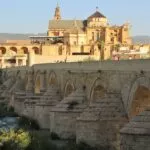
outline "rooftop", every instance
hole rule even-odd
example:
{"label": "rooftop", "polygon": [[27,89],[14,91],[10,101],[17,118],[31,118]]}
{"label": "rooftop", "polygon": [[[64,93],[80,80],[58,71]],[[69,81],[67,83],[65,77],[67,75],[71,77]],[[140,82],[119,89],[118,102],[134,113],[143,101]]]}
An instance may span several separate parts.
{"label": "rooftop", "polygon": [[95,12],[95,13],[88,17],[88,19],[93,18],[106,18],[103,14],[98,11]]}

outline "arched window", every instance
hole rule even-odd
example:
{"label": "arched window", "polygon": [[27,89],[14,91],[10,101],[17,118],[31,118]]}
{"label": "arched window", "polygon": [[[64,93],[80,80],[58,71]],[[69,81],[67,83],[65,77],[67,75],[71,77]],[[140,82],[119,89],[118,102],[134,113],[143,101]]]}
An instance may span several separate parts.
{"label": "arched window", "polygon": [[28,54],[28,52],[29,52],[27,47],[22,47],[21,49],[23,54]]}
{"label": "arched window", "polygon": [[34,47],[33,46],[32,51],[33,49],[36,55],[40,55],[40,49],[38,47]]}
{"label": "arched window", "polygon": [[0,47],[0,50],[1,54],[6,54],[6,48],[4,47]]}
{"label": "arched window", "polygon": [[15,47],[10,47],[10,51],[11,50],[16,53],[17,53],[17,48]]}

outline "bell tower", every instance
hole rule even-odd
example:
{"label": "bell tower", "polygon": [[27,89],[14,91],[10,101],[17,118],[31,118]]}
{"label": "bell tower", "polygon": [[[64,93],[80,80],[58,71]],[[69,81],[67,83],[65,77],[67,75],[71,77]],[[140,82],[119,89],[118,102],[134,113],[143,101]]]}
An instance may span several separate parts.
{"label": "bell tower", "polygon": [[60,8],[57,2],[57,7],[56,7],[54,16],[54,20],[61,20],[61,15]]}

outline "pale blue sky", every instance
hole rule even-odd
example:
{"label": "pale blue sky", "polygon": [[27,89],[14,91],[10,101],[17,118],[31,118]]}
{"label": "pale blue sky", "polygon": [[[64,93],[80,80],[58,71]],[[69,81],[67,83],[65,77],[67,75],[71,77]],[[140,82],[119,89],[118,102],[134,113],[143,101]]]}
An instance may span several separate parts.
{"label": "pale blue sky", "polygon": [[[131,30],[132,35],[150,35],[150,0],[58,0],[59,4],[61,8],[62,16],[65,19],[85,19],[95,11],[96,6],[98,6],[100,11],[108,18],[111,24],[116,24],[120,25],[127,21],[128,21],[133,25]],[[42,32],[42,33],[47,31],[48,23],[49,19],[52,19],[54,14],[54,10],[57,4],[57,0],[0,0],[0,32],[7,33],[5,32],[14,33],[35,33]]]}

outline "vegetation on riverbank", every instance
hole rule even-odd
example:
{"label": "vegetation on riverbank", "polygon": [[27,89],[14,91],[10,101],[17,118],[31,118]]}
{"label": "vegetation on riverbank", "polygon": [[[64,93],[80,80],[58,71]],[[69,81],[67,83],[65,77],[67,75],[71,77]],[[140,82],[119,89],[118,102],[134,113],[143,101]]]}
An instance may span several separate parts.
{"label": "vegetation on riverbank", "polygon": [[[34,131],[16,130],[11,130],[7,132],[6,131],[0,132],[0,137],[1,149],[4,150],[41,150],[109,150],[109,148],[107,147],[103,147],[99,148],[91,147],[88,145],[84,143],[76,144],[75,141],[71,141],[65,142],[66,143],[62,146],[58,146],[59,141],[55,141],[55,142],[51,139],[50,135],[46,132],[40,131]],[[57,144],[55,143],[57,142]]]}

